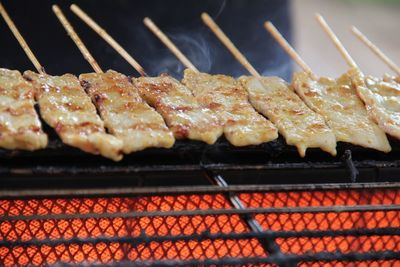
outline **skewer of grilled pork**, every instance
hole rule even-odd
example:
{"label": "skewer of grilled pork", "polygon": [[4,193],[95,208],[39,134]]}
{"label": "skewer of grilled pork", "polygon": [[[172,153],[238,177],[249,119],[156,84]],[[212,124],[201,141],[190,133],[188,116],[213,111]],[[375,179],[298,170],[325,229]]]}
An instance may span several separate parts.
{"label": "skewer of grilled pork", "polygon": [[168,75],[162,75],[158,77],[140,77],[132,80],[134,84],[138,89],[140,94],[143,99],[152,106],[162,115],[168,126],[172,131],[177,139],[189,139],[202,141],[211,144],[215,143],[218,138],[222,135],[223,130],[222,125],[214,111],[208,108],[201,106],[188,88],[172,77]]}
{"label": "skewer of grilled pork", "polygon": [[44,73],[40,74],[30,71],[24,71],[23,77],[32,84],[35,90],[35,97],[39,105],[41,116],[48,125],[54,129],[64,143],[90,153],[94,154],[98,154],[116,161],[121,160],[122,141],[115,137],[105,132],[104,123],[97,114],[96,109],[91,100],[81,86],[77,77],[71,74],[67,74],[60,76],[52,76]]}
{"label": "skewer of grilled pork", "polygon": [[213,110],[218,116],[224,127],[224,134],[227,140],[235,146],[239,146],[256,145],[274,140],[278,137],[278,132],[276,128],[272,123],[255,111],[248,100],[248,93],[237,80],[231,77],[223,75],[212,75],[204,73],[199,73],[189,69],[185,69],[184,76],[182,81],[192,92],[198,101],[203,107],[207,107]]}
{"label": "skewer of grilled pork", "polygon": [[351,69],[349,72],[353,84],[357,89],[358,96],[361,98],[365,105],[369,115],[379,126],[383,130],[388,134],[400,140],[400,84],[395,81],[394,79],[387,76],[383,79],[370,76],[365,76],[357,69]]}
{"label": "skewer of grilled pork", "polygon": [[296,91],[306,104],[312,109],[323,116],[326,122],[334,132],[337,140],[385,152],[390,152],[391,148],[389,143],[385,134],[378,126],[368,115],[363,103],[358,96],[356,90],[353,86],[350,72],[346,73],[336,80],[328,78],[320,78],[317,80],[312,79],[307,73],[304,72],[294,73],[292,83]]}
{"label": "skewer of grilled pork", "polygon": [[[376,133],[376,142],[372,143],[373,146],[379,146],[378,148],[372,147],[373,148],[386,152],[390,151],[390,146],[387,140],[386,135],[383,137],[385,129],[389,128],[387,127],[381,127],[385,124],[379,123],[380,120],[382,123],[382,118],[379,118],[377,110],[380,108],[375,101],[370,101],[366,102],[369,98],[366,90],[367,86],[363,74],[359,68],[354,60],[345,48],[334,32],[325,20],[321,15],[317,13],[316,18],[318,22],[324,31],[328,36],[343,57],[350,68],[350,70],[345,73],[339,79],[344,81],[348,85],[350,86],[355,99],[359,99],[360,104],[359,105],[363,104],[362,101],[367,105],[363,108],[367,110],[364,112],[371,122],[372,120],[374,128],[381,126],[380,134]],[[360,112],[361,114],[361,108],[359,108]],[[375,124],[376,121],[378,125]],[[386,118],[389,116],[385,116]],[[371,128],[372,130],[372,123]]]}
{"label": "skewer of grilled pork", "polygon": [[53,127],[64,143],[94,154],[100,154],[114,160],[119,160],[123,157],[120,152],[122,147],[122,142],[118,139],[106,133],[102,122],[98,116],[95,108],[90,99],[85,93],[80,85],[78,79],[69,73],[61,77],[47,75],[39,62],[33,53],[2,5],[0,3],[0,10],[1,14],[7,23],[10,29],[29,58],[40,74],[35,73],[31,71],[26,71],[23,75],[25,79],[29,81],[34,90],[35,98],[39,105],[40,110],[40,114],[49,126]]}
{"label": "skewer of grilled pork", "polygon": [[0,147],[7,149],[18,149],[31,151],[41,149],[46,147],[48,142],[47,136],[42,129],[41,123],[34,107],[35,102],[34,97],[34,90],[31,84],[24,80],[20,72],[15,70],[11,70],[0,68]]}
{"label": "skewer of grilled pork", "polygon": [[[382,79],[370,76],[364,76],[360,70],[356,69],[353,70],[354,76],[353,81],[356,85],[358,94],[365,104],[369,114],[386,133],[399,139],[400,139],[400,76],[385,75]],[[391,69],[398,75],[400,75],[400,67],[383,52],[359,30],[354,25],[350,28],[354,34]]]}
{"label": "skewer of grilled pork", "polygon": [[[42,130],[41,123],[34,108],[35,101],[34,98],[34,91],[31,85],[24,80],[20,72],[6,69],[0,69],[0,147],[8,149],[36,150],[46,147],[48,141],[47,136]],[[0,1],[0,13],[11,31],[21,45],[24,51],[37,69],[42,69],[42,67],[33,54]]]}
{"label": "skewer of grilled pork", "polygon": [[186,85],[193,94],[200,105],[204,108],[208,108],[214,111],[217,115],[223,126],[225,136],[230,143],[236,146],[256,145],[276,139],[278,135],[275,127],[267,120],[255,111],[249,102],[247,93],[240,83],[231,77],[222,75],[212,75],[204,73],[200,73],[197,69],[189,60],[174,44],[155,24],[150,18],[145,18],[144,23],[174,54],[188,69],[185,71],[182,83]]}
{"label": "skewer of grilled pork", "polygon": [[327,125],[331,128],[335,135],[337,141],[345,142],[385,152],[389,152],[391,149],[390,145],[384,132],[368,117],[367,112],[362,102],[359,98],[349,78],[346,74],[336,80],[325,78],[316,78],[316,75],[309,71],[311,70],[298,62],[304,62],[290,45],[270,22],[266,22],[265,27],[272,35],[289,55],[303,68],[304,72],[298,72],[293,75],[292,81],[292,85],[296,92],[309,108],[323,117]]}
{"label": "skewer of grilled pork", "polygon": [[250,101],[255,108],[261,113],[269,118],[279,130],[284,137],[287,144],[296,146],[301,157],[305,156],[307,148],[319,148],[335,156],[336,154],[336,139],[334,134],[331,129],[327,126],[322,116],[316,113],[307,106],[294,91],[293,87],[279,77],[262,77],[260,78],[244,76],[239,78],[248,92]]}
{"label": "skewer of grilled pork", "polygon": [[[173,78],[167,75],[163,75],[159,77],[144,77],[132,80],[135,88],[143,99],[154,108],[164,119],[168,127],[177,139],[189,139],[203,141],[209,144],[213,144],[222,133],[222,127],[217,117],[210,109],[202,108],[188,89]],[[146,76],[145,71],[113,38],[92,19],[76,5],[72,5],[71,10],[104,39],[108,43],[130,64],[143,76]],[[83,76],[81,80],[85,80]]]}
{"label": "skewer of grilled pork", "polygon": [[[334,42],[339,51],[348,64],[351,69],[347,73],[358,95],[364,103],[369,116],[378,124],[380,128],[388,134],[397,138],[400,139],[400,84],[396,83],[396,78],[392,76],[385,76],[383,79],[364,75],[333,31],[320,15],[317,15],[317,18],[328,35]],[[357,28],[353,26],[351,31],[384,62],[394,71],[400,74],[400,68],[363,34]]]}
{"label": "skewer of grilled pork", "polygon": [[97,62],[90,53],[60,9],[55,5],[52,9],[69,35],[84,56],[97,73],[80,74],[80,81],[97,107],[108,131],[123,141],[123,145],[122,149],[124,153],[129,153],[151,147],[163,147],[170,148],[174,143],[174,139],[172,134],[168,129],[160,115],[151,108],[140,98],[136,89],[126,76],[114,71],[108,71],[104,74]]}
{"label": "skewer of grilled pork", "polygon": [[326,125],[324,119],[307,107],[288,84],[278,77],[262,77],[248,61],[245,56],[241,53],[208,14],[203,13],[202,18],[204,22],[214,33],[233,55],[254,77],[244,76],[239,79],[244,87],[247,91],[250,102],[256,110],[271,120],[285,138],[288,145],[295,145],[298,149],[300,155],[304,158],[307,147],[318,147],[336,156],[336,140],[334,135],[330,128]]}
{"label": "skewer of grilled pork", "polygon": [[95,73],[81,74],[79,78],[83,86],[97,107],[104,122],[107,129],[113,134],[122,140],[124,144],[123,149],[124,153],[129,153],[151,147],[160,147],[169,148],[173,146],[175,140],[173,134],[167,127],[162,117],[141,98],[137,90],[126,76],[117,72],[109,70],[105,73]]}

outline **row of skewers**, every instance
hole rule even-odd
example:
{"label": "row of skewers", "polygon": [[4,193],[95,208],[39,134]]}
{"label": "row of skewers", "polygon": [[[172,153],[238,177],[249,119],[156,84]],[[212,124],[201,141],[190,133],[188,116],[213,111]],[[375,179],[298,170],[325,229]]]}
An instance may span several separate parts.
{"label": "row of skewers", "polygon": [[[132,78],[111,70],[103,72],[57,5],[53,6],[54,12],[95,72],[76,76],[69,74],[54,76],[47,74],[0,3],[0,12],[38,72],[26,71],[22,74],[17,71],[0,68],[0,147],[7,149],[37,150],[47,147],[47,136],[43,131],[39,117],[34,108],[35,103],[39,105],[40,116],[59,136],[65,144],[118,161],[126,154],[152,147],[171,148],[176,139],[190,139],[212,144],[223,134],[233,146],[256,145],[274,140],[278,137],[278,131],[285,139],[287,144],[296,146],[300,155],[304,158],[307,148],[318,148],[336,156],[336,142],[345,142],[389,153],[391,148],[385,133],[400,139],[400,78],[387,76],[383,78],[365,77],[322,17],[317,14],[317,19],[339,49],[351,68],[338,79],[318,78],[270,22],[264,24],[267,29],[304,71],[295,73],[291,85],[278,77],[262,77],[207,14],[201,14],[205,23],[251,74],[237,79],[224,75],[213,75],[200,72],[149,18],[145,18],[144,23],[177,57],[187,67],[181,82],[166,74],[156,77],[148,77],[140,64],[125,51],[112,37],[75,4],[70,9],[85,22],[113,47],[142,75],[138,78]],[[370,42],[370,47],[377,51],[400,77],[400,69]],[[354,30],[365,41],[369,41],[360,32]]]}

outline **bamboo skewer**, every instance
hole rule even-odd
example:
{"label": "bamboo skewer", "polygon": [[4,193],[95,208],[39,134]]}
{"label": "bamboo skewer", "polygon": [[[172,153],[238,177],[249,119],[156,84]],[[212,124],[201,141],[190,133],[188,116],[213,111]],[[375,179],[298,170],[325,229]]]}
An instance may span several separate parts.
{"label": "bamboo skewer", "polygon": [[261,77],[257,70],[251,65],[245,57],[219,27],[210,16],[206,13],[202,13],[201,17],[203,21],[211,30],[217,37],[226,47],[240,63],[248,70],[250,74],[258,78],[260,78]]}
{"label": "bamboo skewer", "polygon": [[292,59],[294,61],[307,73],[311,76],[311,78],[315,80],[319,78],[317,76],[308,65],[294,49],[282,35],[276,27],[269,21],[268,21],[263,24],[266,29],[280,45],[287,53]]}
{"label": "bamboo skewer", "polygon": [[146,17],[143,21],[146,26],[161,40],[161,42],[165,44],[170,50],[182,63],[184,65],[188,68],[196,72],[200,72],[198,70],[190,61],[173,43],[154,23],[150,18]]}
{"label": "bamboo skewer", "polygon": [[336,35],[321,15],[317,13],[315,16],[317,20],[323,29],[332,41],[343,57],[347,63],[349,67],[359,69],[357,65],[346,49],[345,49],[343,45]]}
{"label": "bamboo skewer", "polygon": [[143,68],[125,49],[115,41],[116,40],[112,37],[101,27],[88,15],[81,9],[75,4],[71,4],[70,9],[83,21],[93,30],[101,37],[112,47],[135,69],[141,76],[147,76],[147,75]]}
{"label": "bamboo skewer", "polygon": [[316,81],[317,77],[313,72],[312,70],[305,62],[300,56],[287,41],[277,29],[270,21],[268,21],[263,24],[266,29],[274,38],[293,60],[307,73]]}
{"label": "bamboo skewer", "polygon": [[398,66],[388,57],[374,44],[359,30],[354,26],[351,26],[351,31],[373,52],[385,63],[395,72],[400,76],[400,67]]}
{"label": "bamboo skewer", "polygon": [[61,10],[57,5],[53,5],[52,7],[53,11],[67,32],[68,34],[77,46],[81,52],[84,57],[92,67],[96,73],[103,73],[102,69],[100,67],[97,62],[90,53],[79,37],[75,31],[72,26],[64,15]]}
{"label": "bamboo skewer", "polygon": [[22,48],[32,63],[39,73],[44,74],[45,74],[45,70],[31,50],[30,48],[14,23],[3,6],[1,2],[0,3],[0,12],[5,21]]}

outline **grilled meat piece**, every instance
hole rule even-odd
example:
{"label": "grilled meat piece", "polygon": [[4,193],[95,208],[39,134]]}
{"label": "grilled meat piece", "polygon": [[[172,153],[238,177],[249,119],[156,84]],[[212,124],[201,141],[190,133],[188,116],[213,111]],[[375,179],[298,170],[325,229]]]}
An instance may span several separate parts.
{"label": "grilled meat piece", "polygon": [[108,131],[122,140],[124,144],[123,149],[124,154],[142,150],[149,147],[160,147],[169,148],[173,146],[175,140],[173,134],[167,127],[162,117],[141,98],[137,90],[126,76],[114,71],[110,70],[105,73],[95,73],[81,74],[79,78],[82,85],[92,99],[98,109]]}
{"label": "grilled meat piece", "polygon": [[205,108],[213,110],[223,124],[225,136],[229,142],[235,146],[257,145],[262,143],[271,141],[277,138],[278,134],[277,130],[272,123],[256,112],[249,102],[247,93],[240,83],[231,77],[223,75],[212,75],[204,73],[198,73],[188,69],[184,73],[184,78],[182,82],[190,89],[195,96],[198,102]]}
{"label": "grilled meat piece", "polygon": [[262,77],[261,79],[254,77],[244,76],[239,79],[242,83],[244,88],[248,91],[250,102],[256,110],[271,120],[285,139],[287,144],[296,146],[301,157],[304,157],[307,148],[319,148],[335,156],[336,154],[336,141],[334,133],[326,124],[323,117],[310,109],[300,98],[294,91],[292,87],[279,77]]}
{"label": "grilled meat piece", "polygon": [[15,70],[0,69],[0,147],[7,149],[18,149],[31,151],[46,148],[48,141],[47,135],[42,130],[41,123],[37,114],[34,108],[34,91],[32,85],[24,80],[20,72]]}
{"label": "grilled meat piece", "polygon": [[185,138],[202,141],[212,145],[222,134],[222,125],[213,111],[208,108],[201,107],[188,88],[180,83],[175,79],[167,75],[163,75],[159,77],[141,77],[133,80],[134,85],[137,87],[142,98],[160,113],[177,139],[181,139]]}
{"label": "grilled meat piece", "polygon": [[394,76],[386,74],[385,74],[383,78],[383,81],[386,82],[393,82],[395,83],[400,84],[400,76]]}
{"label": "grilled meat piece", "polygon": [[359,96],[365,104],[369,116],[378,124],[380,128],[388,134],[397,138],[400,139],[400,84],[395,81],[395,77],[391,79],[387,77],[380,79],[369,76],[365,77],[358,69],[353,69],[348,72],[351,78]]}
{"label": "grilled meat piece", "polygon": [[351,77],[348,72],[335,80],[327,78],[321,78],[317,80],[313,80],[308,74],[302,72],[293,74],[293,85],[297,93],[310,108],[323,116],[327,124],[333,131],[336,137],[336,140],[374,149],[388,153],[391,149],[390,145],[385,134],[368,115],[363,103],[357,94],[356,90],[353,85]]}
{"label": "grilled meat piece", "polygon": [[44,74],[38,74],[27,70],[24,74],[25,79],[29,81],[33,84],[35,91],[35,97],[39,105],[41,115],[48,125],[53,127],[64,143],[90,153],[95,154],[99,154],[103,156],[117,161],[122,159],[121,148],[122,150],[122,141],[115,137],[105,132],[104,125],[97,113],[95,107],[88,96],[80,85],[79,80],[73,74],[66,74],[62,76],[52,76]]}

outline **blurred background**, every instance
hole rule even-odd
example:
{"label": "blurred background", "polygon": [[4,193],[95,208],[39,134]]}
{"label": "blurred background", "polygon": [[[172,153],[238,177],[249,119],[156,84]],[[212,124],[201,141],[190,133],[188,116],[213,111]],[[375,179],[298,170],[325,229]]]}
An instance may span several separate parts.
{"label": "blurred background", "polygon": [[[293,45],[318,75],[338,76],[347,69],[344,61],[314,19],[314,14],[317,10],[325,17],[361,68],[367,74],[380,75],[391,71],[349,32],[349,25],[354,24],[362,31],[396,62],[400,62],[400,40],[398,28],[400,24],[400,1],[333,0],[329,1],[317,0],[201,0],[148,0],[144,1],[110,0],[41,1],[3,0],[3,4],[38,58],[49,74],[61,74],[67,72],[76,74],[92,71],[51,10],[51,4],[58,3],[67,17],[103,69],[114,69],[126,74],[139,75],[123,59],[87,26],[69,10],[70,3],[76,3],[113,36],[146,70],[151,75],[167,72],[180,79],[184,67],[179,62],[142,23],[144,17],[149,16],[177,45],[201,71],[239,76],[247,73],[241,66],[202,23],[200,17],[201,12],[208,12],[256,68],[265,75],[277,75],[290,80],[292,71],[298,69],[264,29],[262,25],[265,20],[271,20],[275,25]],[[0,19],[0,66],[21,71],[33,68],[4,22]]]}

